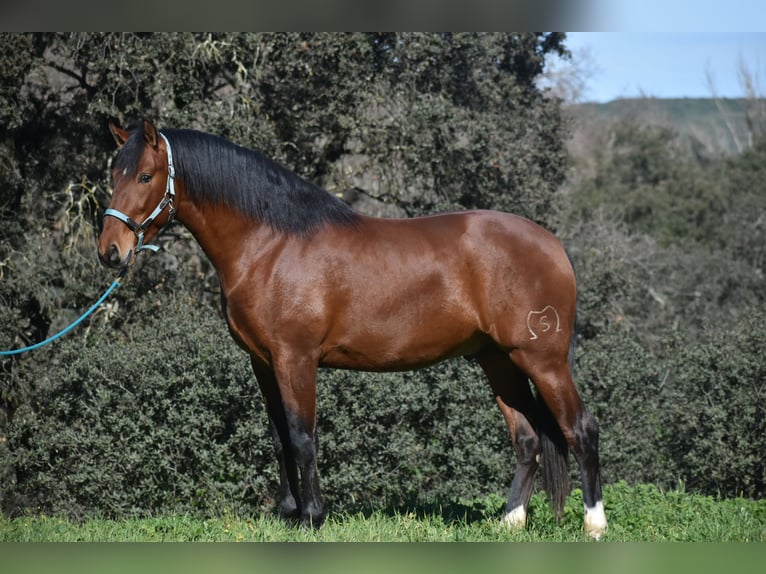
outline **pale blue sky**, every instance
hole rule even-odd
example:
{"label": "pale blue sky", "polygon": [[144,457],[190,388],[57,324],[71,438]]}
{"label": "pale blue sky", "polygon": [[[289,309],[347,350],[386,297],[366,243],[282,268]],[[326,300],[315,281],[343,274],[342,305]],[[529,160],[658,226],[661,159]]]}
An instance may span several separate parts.
{"label": "pale blue sky", "polygon": [[[741,61],[754,81],[759,95],[766,98],[766,32],[707,31],[683,32],[622,32],[569,32],[566,43],[575,58],[584,58],[587,75],[583,100],[604,102],[618,98],[648,96],[665,98],[674,97],[712,97],[708,74],[719,97],[740,97],[745,95],[741,77]],[[759,7],[760,25],[766,30],[766,10]],[[760,0],[765,8],[766,1]]]}
{"label": "pale blue sky", "polygon": [[765,31],[766,3],[762,0],[582,0],[589,9],[589,28],[594,30],[636,32],[651,31],[662,32],[756,32]]}
{"label": "pale blue sky", "polygon": [[584,0],[589,7],[586,31],[569,32],[567,44],[576,58],[585,55],[585,67],[588,72],[583,100],[604,102],[619,98],[643,96],[666,97],[708,97],[712,96],[708,74],[718,97],[739,97],[744,95],[740,74],[741,61],[756,82],[760,95],[766,97],[766,0],[591,0]]}

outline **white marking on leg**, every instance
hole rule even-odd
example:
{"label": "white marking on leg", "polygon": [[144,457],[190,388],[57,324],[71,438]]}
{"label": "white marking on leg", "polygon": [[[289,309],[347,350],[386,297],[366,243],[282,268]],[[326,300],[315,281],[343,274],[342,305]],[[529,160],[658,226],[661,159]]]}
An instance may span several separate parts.
{"label": "white marking on leg", "polygon": [[587,534],[597,540],[600,538],[607,528],[607,522],[604,510],[603,502],[599,500],[592,509],[585,506],[584,517],[584,529]]}
{"label": "white marking on leg", "polygon": [[520,529],[525,527],[527,514],[523,503],[507,513],[503,518],[503,523],[512,528],[518,528]]}

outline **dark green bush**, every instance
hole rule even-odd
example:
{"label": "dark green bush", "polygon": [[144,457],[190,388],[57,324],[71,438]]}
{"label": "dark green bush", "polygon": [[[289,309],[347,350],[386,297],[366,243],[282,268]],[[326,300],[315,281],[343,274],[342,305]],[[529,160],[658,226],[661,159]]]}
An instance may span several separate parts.
{"label": "dark green bush", "polygon": [[399,374],[381,374],[338,372],[328,371],[321,377],[319,396],[320,468],[327,500],[335,508],[351,510],[473,498],[493,492],[504,492],[513,471],[511,455],[512,451],[503,419],[495,404],[483,373],[474,365],[464,360],[456,360],[418,372]]}
{"label": "dark green bush", "polygon": [[662,353],[647,350],[624,332],[615,330],[581,345],[578,363],[578,381],[585,397],[601,426],[601,451],[606,481],[650,482],[669,489],[682,482],[691,490],[716,495],[762,497],[766,491],[766,419],[763,406],[766,402],[766,355],[762,352],[766,345],[766,333],[762,326],[766,316],[762,310],[754,310],[752,316],[739,322],[733,330],[713,334],[709,342],[690,344],[676,333],[664,334]]}
{"label": "dark green bush", "polygon": [[[121,336],[106,328],[93,329],[85,343],[73,337],[50,351],[55,357],[44,365],[27,362],[19,384],[30,385],[32,398],[17,410],[8,429],[9,464],[14,478],[3,490],[3,508],[12,513],[28,510],[58,514],[119,516],[168,512],[215,513],[225,509],[244,512],[270,510],[276,490],[276,466],[261,398],[244,353],[234,346],[218,314],[162,287],[136,304],[156,307],[154,315],[139,323],[123,323]],[[510,448],[504,425],[481,371],[462,359],[420,373],[389,375],[327,371],[321,374],[319,388],[320,466],[327,501],[334,510],[354,510],[477,496],[504,489],[511,476]]]}
{"label": "dark green bush", "polygon": [[[32,390],[8,426],[2,500],[5,512],[39,511],[77,516],[153,514],[172,511],[211,515],[226,509],[239,512],[269,511],[276,491],[276,467],[264,411],[245,354],[234,346],[218,313],[160,284],[133,304],[155,310],[141,322],[121,322],[119,333],[103,325],[94,326],[85,341],[72,337],[48,351],[53,357],[46,363],[26,362],[18,380]],[[585,399],[601,426],[601,449],[605,481],[651,482],[670,489],[683,481],[689,489],[714,494],[763,497],[766,481],[762,454],[766,446],[763,405],[766,400],[766,362],[761,353],[766,337],[760,328],[764,313],[757,313],[736,330],[709,343],[687,346],[673,335],[665,335],[665,354],[655,354],[615,329],[579,346],[577,379]],[[491,493],[505,493],[514,466],[506,430],[480,369],[459,359],[428,370],[404,374],[380,374],[322,371],[319,383],[320,468],[326,501],[334,512],[464,500]],[[129,283],[123,296],[136,286]]]}
{"label": "dark green bush", "polygon": [[766,356],[766,332],[764,325],[766,314],[762,309],[754,309],[751,317],[739,323],[735,331],[717,333],[711,342],[698,346],[679,349],[676,356],[668,362],[669,377],[666,406],[669,428],[664,442],[669,462],[690,489],[727,496],[741,495],[761,499],[766,493]]}
{"label": "dark green bush", "polygon": [[115,516],[169,511],[213,512],[246,500],[259,500],[275,473],[271,458],[271,445],[258,392],[245,356],[234,346],[223,326],[210,310],[197,310],[192,301],[175,298],[165,291],[154,316],[124,327],[125,335],[112,339],[116,333],[104,328],[90,334],[87,344],[73,337],[50,352],[55,358],[45,364],[27,362],[21,382],[33,388],[32,399],[18,408],[8,429],[8,446],[16,480],[4,491],[3,506],[11,512],[25,509],[73,515],[96,514]]}
{"label": "dark green bush", "polygon": [[603,475],[606,482],[625,480],[634,483],[659,481],[665,485],[675,477],[661,475],[662,466],[656,446],[656,435],[663,432],[662,410],[659,394],[664,378],[663,365],[659,359],[641,346],[636,340],[620,330],[613,329],[592,340],[583,342],[579,347],[575,378],[586,403],[600,425],[600,451],[603,468]]}

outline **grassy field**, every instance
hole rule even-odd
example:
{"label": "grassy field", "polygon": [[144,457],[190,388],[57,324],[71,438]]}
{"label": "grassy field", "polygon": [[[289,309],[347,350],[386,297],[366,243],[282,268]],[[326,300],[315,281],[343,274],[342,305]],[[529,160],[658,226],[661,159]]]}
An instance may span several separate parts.
{"label": "grassy field", "polygon": [[[443,508],[421,509],[411,512],[375,512],[354,515],[332,514],[321,529],[314,531],[301,528],[289,528],[274,516],[245,517],[229,515],[206,519],[189,516],[174,516],[119,520],[88,519],[80,522],[49,516],[30,516],[12,519],[0,518],[0,542],[53,542],[84,541],[88,542],[157,541],[263,542],[267,541],[322,542],[573,542],[589,540],[582,532],[582,510],[581,493],[575,490],[570,496],[562,523],[556,524],[542,493],[535,494],[531,503],[527,529],[511,532],[499,522],[504,502],[500,496],[490,496],[483,500]],[[663,492],[650,485],[629,486],[623,483],[605,487],[605,502],[610,528],[602,540],[610,542],[682,541],[705,542],[766,542],[766,500],[718,499],[678,491]]]}

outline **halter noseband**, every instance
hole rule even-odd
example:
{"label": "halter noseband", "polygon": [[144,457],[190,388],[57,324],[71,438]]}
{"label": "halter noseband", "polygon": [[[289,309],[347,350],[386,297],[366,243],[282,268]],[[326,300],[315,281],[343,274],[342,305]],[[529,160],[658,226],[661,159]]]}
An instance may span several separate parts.
{"label": "halter noseband", "polygon": [[115,217],[127,225],[135,234],[137,238],[137,245],[135,251],[137,253],[143,250],[150,250],[154,252],[159,250],[158,246],[149,244],[145,245],[143,243],[144,234],[158,216],[169,206],[170,210],[168,220],[166,225],[171,223],[174,217],[175,211],[173,203],[175,195],[175,188],[174,184],[175,172],[171,147],[169,141],[165,135],[160,132],[158,133],[164,140],[166,144],[168,163],[168,175],[165,194],[160,202],[150,215],[140,224],[137,223],[131,218],[125,214],[115,209],[109,208],[105,210],[104,215]]}

